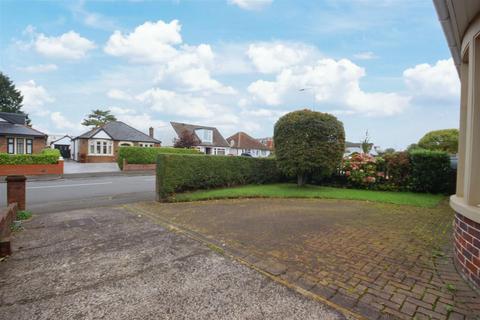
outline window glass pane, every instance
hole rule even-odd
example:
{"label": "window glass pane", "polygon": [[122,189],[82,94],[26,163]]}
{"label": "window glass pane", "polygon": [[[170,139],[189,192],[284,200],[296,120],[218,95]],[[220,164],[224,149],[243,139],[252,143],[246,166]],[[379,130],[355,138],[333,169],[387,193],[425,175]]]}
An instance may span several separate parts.
{"label": "window glass pane", "polygon": [[99,141],[97,141],[96,146],[96,152],[97,154],[101,154],[101,142]]}
{"label": "window glass pane", "polygon": [[90,142],[90,154],[94,154],[95,152],[95,147],[93,142]]}
{"label": "window glass pane", "polygon": [[17,154],[24,154],[25,152],[24,147],[24,143],[26,141],[22,138],[18,138],[16,139],[17,141]]}
{"label": "window glass pane", "polygon": [[14,139],[12,138],[8,138],[7,141],[8,148],[7,152],[11,154],[15,153],[14,152]]}
{"label": "window glass pane", "polygon": [[32,139],[26,139],[26,153],[28,154],[32,154],[33,148],[33,143]]}
{"label": "window glass pane", "polygon": [[103,144],[103,154],[107,154],[107,142],[104,141]]}
{"label": "window glass pane", "polygon": [[112,154],[112,142],[109,142],[108,145],[108,154]]}

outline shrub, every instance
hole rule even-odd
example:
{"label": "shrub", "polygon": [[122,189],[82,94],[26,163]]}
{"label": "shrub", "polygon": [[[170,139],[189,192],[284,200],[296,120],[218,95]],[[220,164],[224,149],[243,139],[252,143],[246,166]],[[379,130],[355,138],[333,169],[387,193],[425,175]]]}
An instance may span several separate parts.
{"label": "shrub", "polygon": [[120,168],[123,168],[123,159],[125,159],[128,163],[133,164],[152,164],[156,163],[156,158],[158,154],[166,153],[187,154],[196,154],[201,153],[195,149],[189,149],[166,147],[153,148],[137,147],[120,147],[118,154],[117,161]]}
{"label": "shrub", "polygon": [[227,186],[250,184],[260,184],[277,182],[281,180],[281,173],[277,168],[276,161],[272,159],[243,157],[198,155],[176,154],[158,154],[157,159],[157,191],[159,199],[165,199],[173,193],[187,190],[204,189]]}
{"label": "shrub", "polygon": [[388,153],[384,155],[385,163],[385,168],[386,176],[388,183],[393,186],[397,186],[399,190],[400,189],[405,189],[409,186],[410,182],[411,172],[412,168],[411,167],[410,157],[408,152],[396,152],[392,153]]}
{"label": "shrub", "polygon": [[457,153],[458,147],[458,143],[459,129],[445,129],[443,130],[438,130],[429,132],[420,139],[418,143],[418,147],[434,151],[443,151],[448,153],[453,154]]}
{"label": "shrub", "polygon": [[347,177],[347,181],[350,182],[353,186],[370,187],[379,182],[383,179],[384,175],[384,171],[379,171],[378,168],[383,164],[383,160],[380,156],[376,158],[368,154],[362,153],[356,153],[344,158],[341,170],[345,175]]}
{"label": "shrub", "polygon": [[449,154],[447,152],[423,150],[415,150],[410,152],[411,170],[411,183],[410,187],[412,191],[420,192],[441,193],[453,193],[455,186],[454,180],[455,172],[451,167]]}
{"label": "shrub", "polygon": [[279,168],[283,171],[285,175],[297,177],[297,185],[304,185],[308,176],[313,174],[317,175],[331,175],[340,163],[345,149],[345,135],[343,124],[332,115],[324,113],[307,110],[301,110],[286,114],[279,119],[275,125],[274,132],[274,137],[275,153]]}
{"label": "shrub", "polygon": [[37,154],[14,154],[0,153],[0,165],[11,165],[34,164],[56,164],[60,156],[59,150],[47,148],[42,150],[42,152]]}

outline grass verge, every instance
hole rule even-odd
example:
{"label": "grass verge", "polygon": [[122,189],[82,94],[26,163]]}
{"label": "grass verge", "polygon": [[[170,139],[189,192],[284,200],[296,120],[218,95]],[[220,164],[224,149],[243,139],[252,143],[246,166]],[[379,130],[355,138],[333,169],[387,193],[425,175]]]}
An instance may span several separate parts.
{"label": "grass verge", "polygon": [[309,185],[300,188],[293,184],[285,184],[249,185],[229,188],[206,190],[202,190],[191,192],[176,194],[170,201],[178,202],[235,198],[309,198],[332,199],[360,200],[395,204],[400,205],[408,205],[420,207],[435,207],[445,196],[443,195],[407,192],[399,192],[379,191],[352,189],[348,189]]}

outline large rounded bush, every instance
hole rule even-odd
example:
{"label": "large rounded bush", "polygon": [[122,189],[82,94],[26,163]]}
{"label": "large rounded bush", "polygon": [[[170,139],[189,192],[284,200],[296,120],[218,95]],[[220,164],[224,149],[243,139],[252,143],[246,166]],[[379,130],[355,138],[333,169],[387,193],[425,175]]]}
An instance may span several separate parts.
{"label": "large rounded bush", "polygon": [[286,114],[279,119],[275,125],[274,132],[274,141],[276,158],[280,169],[287,175],[297,177],[298,185],[304,185],[309,175],[314,174],[327,175],[332,173],[340,165],[345,148],[345,134],[343,124],[335,116],[325,113],[317,112],[309,110],[301,110]]}
{"label": "large rounded bush", "polygon": [[453,154],[457,153],[458,147],[458,143],[459,129],[443,129],[429,132],[420,139],[418,143],[418,147],[429,150],[436,151],[443,151],[448,153]]}

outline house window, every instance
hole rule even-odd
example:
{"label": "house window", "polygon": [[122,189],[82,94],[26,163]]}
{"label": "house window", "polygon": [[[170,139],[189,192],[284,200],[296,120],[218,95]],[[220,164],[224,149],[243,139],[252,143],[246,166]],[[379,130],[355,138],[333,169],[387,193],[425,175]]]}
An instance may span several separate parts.
{"label": "house window", "polygon": [[113,142],[110,140],[105,140],[91,139],[93,140],[89,140],[89,155],[113,155]]}
{"label": "house window", "polygon": [[7,138],[7,152],[10,154],[14,154],[15,152],[14,138]]}
{"label": "house window", "polygon": [[16,138],[16,153],[19,154],[24,154],[25,152],[25,139],[21,138]]}
{"label": "house window", "polygon": [[152,143],[139,143],[139,146],[142,147],[154,147],[154,144]]}
{"label": "house window", "polygon": [[196,135],[199,137],[202,142],[212,143],[213,141],[213,131],[209,129],[198,129],[196,130],[195,131]]}
{"label": "house window", "polygon": [[219,155],[225,155],[226,153],[224,148],[216,148],[215,147],[214,154]]}
{"label": "house window", "polygon": [[33,140],[31,139],[26,139],[26,153],[28,154],[32,154],[33,152]]}

